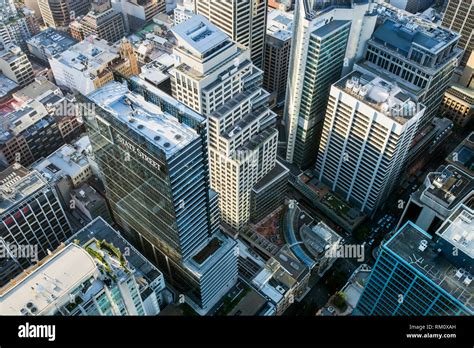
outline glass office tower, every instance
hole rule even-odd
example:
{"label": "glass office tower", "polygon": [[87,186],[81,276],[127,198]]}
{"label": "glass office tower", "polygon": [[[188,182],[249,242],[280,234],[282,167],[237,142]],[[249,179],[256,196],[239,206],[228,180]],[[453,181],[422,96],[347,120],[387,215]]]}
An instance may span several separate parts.
{"label": "glass office tower", "polygon": [[447,315],[474,315],[472,298],[473,293],[472,276],[472,245],[469,241],[473,231],[473,210],[466,207],[461,207],[454,212],[452,217],[441,227],[435,244],[430,235],[411,222],[407,222],[388,242],[383,245],[369,279],[355,310],[353,315],[408,315],[424,316]]}
{"label": "glass office tower", "polygon": [[189,110],[174,100],[177,113],[173,115],[165,110],[173,110],[172,99],[150,86],[140,89],[140,80],[129,81],[138,91],[132,93],[124,83],[112,82],[85,98],[96,105],[96,114],[85,118],[95,158],[105,182],[107,196],[115,219],[125,232],[126,236],[137,244],[151,260],[155,261],[169,278],[170,282],[188,298],[198,311],[206,313],[235,282],[237,277],[237,260],[236,243],[218,232],[218,210],[213,207],[216,203],[208,183],[207,153],[203,129],[204,119],[200,123],[198,114],[193,114],[194,118],[184,116]]}

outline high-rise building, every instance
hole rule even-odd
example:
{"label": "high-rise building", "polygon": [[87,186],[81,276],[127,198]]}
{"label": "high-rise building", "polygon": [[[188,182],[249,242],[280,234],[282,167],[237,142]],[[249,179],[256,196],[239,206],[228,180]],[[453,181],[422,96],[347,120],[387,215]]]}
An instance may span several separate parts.
{"label": "high-rise building", "polygon": [[389,0],[388,2],[392,5],[398,8],[409,12],[415,14],[422,12],[429,8],[434,2],[434,0]]}
{"label": "high-rise building", "polygon": [[309,0],[296,1],[296,7],[294,13],[292,47],[290,62],[285,111],[285,118],[287,142],[286,160],[304,169],[311,167],[315,161],[324,114],[331,85],[341,78],[341,73],[349,73],[355,60],[362,56],[365,42],[369,39],[375,25],[376,17],[372,11],[373,5],[371,1],[365,2],[337,2],[337,5],[331,5],[332,2],[323,2],[330,5],[325,7],[322,2]]}
{"label": "high-rise building", "polygon": [[71,228],[55,191],[37,171],[29,171],[17,164],[0,173],[0,194],[1,198],[0,213],[0,242],[3,253],[10,250],[26,250],[23,253],[0,258],[3,270],[3,263],[16,264],[14,270],[5,274],[2,270],[0,280],[0,286],[6,284],[10,279],[48,254],[48,250],[53,251],[63,242],[67,240],[72,234]]}
{"label": "high-rise building", "polygon": [[139,75],[139,70],[137,60],[131,44],[127,39],[123,39],[118,48],[107,43],[107,41],[91,36],[62,53],[54,56],[49,60],[53,74],[57,84],[86,95],[98,88],[113,80],[113,73],[117,72],[125,76]]}
{"label": "high-rise building", "polygon": [[416,103],[406,95],[405,91],[394,84],[375,75],[364,74],[354,71],[336,83],[331,88],[317,160],[316,167],[320,181],[330,186],[331,189],[365,213],[373,214],[390,193],[397,182],[408,156],[408,151],[416,133],[418,124],[425,110],[424,106]]}
{"label": "high-rise building", "polygon": [[124,37],[125,33],[125,29],[122,14],[112,8],[110,0],[94,0],[90,11],[85,16],[79,17],[70,24],[69,26],[71,34],[74,38],[80,41],[89,36],[93,35],[110,43],[114,43]]}
{"label": "high-rise building", "polygon": [[383,315],[430,316],[442,315],[446,316],[461,315],[474,315],[474,309],[472,299],[473,249],[472,245],[473,223],[473,209],[462,205],[440,230],[436,239],[411,222],[407,222],[392,238],[382,245],[381,249],[363,292],[352,315]]}
{"label": "high-rise building", "polygon": [[274,126],[276,115],[267,108],[269,93],[261,88],[262,71],[254,66],[250,59],[250,50],[233,42],[227,35],[201,15],[196,15],[172,29],[178,41],[174,51],[181,63],[171,70],[173,96],[196,111],[208,118],[208,133],[211,188],[219,194],[219,203],[223,222],[230,227],[237,230],[241,229],[250,219],[250,198],[252,187],[275,167],[278,131]]}
{"label": "high-rise building", "polygon": [[0,290],[0,315],[57,315],[61,316],[116,315],[158,315],[163,301],[163,292],[165,285],[163,274],[146,259],[116,231],[101,218],[97,218],[73,236],[69,242],[61,245],[49,255],[41,259],[39,263],[17,277],[9,284]]}
{"label": "high-rise building", "polygon": [[263,55],[265,42],[266,30],[267,6],[267,0],[248,0],[244,1],[234,0],[215,1],[209,0],[195,0],[195,12],[202,15],[224,32],[234,41],[245,46],[250,49],[252,62],[258,67],[262,66]]}
{"label": "high-rise building", "polygon": [[268,12],[266,37],[262,70],[264,71],[263,86],[266,90],[272,93],[272,98],[277,103],[283,103],[285,99],[291,49],[292,33],[292,26],[293,18],[292,14],[276,10]]}
{"label": "high-rise building", "polygon": [[154,16],[160,13],[166,12],[166,0],[111,0],[112,6],[118,12],[122,13],[126,32],[138,30],[146,24],[152,21]]}
{"label": "high-rise building", "polygon": [[474,47],[474,24],[472,18],[474,18],[474,4],[472,0],[448,0],[448,4],[443,17],[442,25],[461,34],[461,38],[459,40],[458,45],[464,52],[460,63],[461,67],[465,66]]}
{"label": "high-rise building", "polygon": [[235,284],[237,276],[237,262],[236,243],[219,232],[219,216],[215,194],[209,191],[206,144],[205,139],[205,119],[148,83],[134,79],[130,83],[137,92],[129,91],[126,85],[112,82],[90,94],[85,100],[96,104],[95,116],[85,118],[95,158],[103,177],[109,203],[115,220],[123,229],[128,237],[141,247],[149,258],[155,261],[168,276],[170,281],[200,312],[205,313]]}
{"label": "high-rise building", "polygon": [[25,53],[19,47],[15,46],[10,46],[4,48],[0,47],[0,73],[4,74],[5,76],[19,85],[23,87],[29,84],[33,81],[34,77],[33,69],[31,63]]}
{"label": "high-rise building", "polygon": [[37,0],[38,2],[42,17],[45,24],[49,27],[66,30],[71,21],[75,19],[78,16],[85,15],[90,9],[91,0]]}
{"label": "high-rise building", "polygon": [[460,35],[454,32],[440,27],[422,18],[389,5],[385,4],[379,6],[378,11],[381,24],[377,27],[367,45],[365,53],[365,60],[357,63],[356,69],[373,73],[379,75],[388,81],[395,81],[417,102],[425,105],[426,110],[420,124],[420,130],[430,125],[434,117],[438,115],[438,111],[444,94],[450,83],[462,52],[457,46]]}
{"label": "high-rise building", "polygon": [[473,119],[474,113],[474,52],[471,52],[469,59],[463,68],[460,76],[456,83],[449,87],[445,93],[444,96],[440,111],[442,113],[460,127],[465,127]]}

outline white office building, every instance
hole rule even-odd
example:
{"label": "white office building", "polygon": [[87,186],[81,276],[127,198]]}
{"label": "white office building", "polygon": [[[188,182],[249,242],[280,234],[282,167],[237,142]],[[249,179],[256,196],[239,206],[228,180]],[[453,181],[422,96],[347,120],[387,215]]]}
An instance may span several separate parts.
{"label": "white office building", "polygon": [[253,186],[275,167],[278,132],[274,125],[276,116],[267,106],[269,93],[261,88],[262,71],[254,66],[250,59],[250,51],[243,46],[232,42],[228,36],[202,16],[196,15],[187,21],[173,28],[178,43],[174,51],[180,62],[171,70],[173,96],[190,107],[208,118],[208,134],[211,188],[219,193],[219,203],[224,223],[237,231],[246,224],[250,217],[250,197]]}
{"label": "white office building", "polygon": [[354,71],[337,82],[331,88],[316,165],[316,169],[319,174],[319,180],[328,185],[345,199],[367,213],[373,213],[386,198],[396,184],[402,169],[407,159],[407,154],[417,130],[418,123],[425,110],[424,105],[415,103],[400,87],[377,76]]}

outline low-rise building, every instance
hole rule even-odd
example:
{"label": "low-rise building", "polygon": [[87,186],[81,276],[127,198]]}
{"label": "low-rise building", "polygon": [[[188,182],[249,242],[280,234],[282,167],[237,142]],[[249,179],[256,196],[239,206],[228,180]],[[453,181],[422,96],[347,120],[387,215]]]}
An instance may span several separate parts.
{"label": "low-rise building", "polygon": [[46,30],[42,31],[28,40],[26,42],[29,52],[44,63],[48,64],[48,60],[53,56],[61,53],[65,51],[78,42],[66,33],[52,28],[47,28]]}
{"label": "low-rise building", "polygon": [[474,188],[474,171],[472,167],[474,156],[474,133],[472,133],[446,158],[446,163],[440,166],[436,171],[428,173],[422,184],[417,191],[412,193],[407,203],[397,228],[404,225],[407,221],[411,221],[428,233],[433,235],[435,232],[453,211],[462,203],[468,201],[474,196],[473,192]]}
{"label": "low-rise building", "polygon": [[73,208],[78,210],[89,221],[93,220],[98,217],[100,217],[108,222],[112,222],[111,216],[105,198],[98,193],[94,188],[87,184],[81,184],[78,188],[71,191],[71,203]]}
{"label": "low-rise building", "polygon": [[0,311],[2,315],[58,315],[62,316],[85,315],[157,315],[163,302],[162,293],[165,288],[165,282],[162,273],[158,270],[102,219],[98,218],[74,235],[68,243],[62,245],[54,252],[43,259],[36,265],[17,277],[7,286],[0,290]]}
{"label": "low-rise building", "polygon": [[319,276],[323,276],[326,271],[334,264],[338,257],[338,250],[342,245],[342,237],[323,222],[321,220],[318,224],[309,226],[306,225],[301,228],[300,233],[301,238],[305,247],[314,258],[316,262],[314,270],[317,271]]}
{"label": "low-rise building", "polygon": [[114,80],[113,74],[116,72],[127,77],[139,74],[139,70],[136,57],[131,44],[128,40],[123,39],[118,47],[111,46],[107,41],[90,36],[60,54],[54,56],[49,60],[54,77],[58,85],[77,91],[86,96],[93,91],[109,82]]}
{"label": "low-rise building", "polygon": [[2,49],[0,48],[0,72],[8,78],[23,87],[27,85],[33,81],[34,77],[33,69],[31,64],[26,55],[18,46],[9,46]]}
{"label": "low-rise building", "polygon": [[267,262],[264,269],[252,280],[252,285],[276,307],[275,315],[282,315],[285,310],[293,303],[305,295],[308,290],[308,284],[310,273],[309,268],[292,256],[291,253],[283,248],[274,258],[270,258]]}

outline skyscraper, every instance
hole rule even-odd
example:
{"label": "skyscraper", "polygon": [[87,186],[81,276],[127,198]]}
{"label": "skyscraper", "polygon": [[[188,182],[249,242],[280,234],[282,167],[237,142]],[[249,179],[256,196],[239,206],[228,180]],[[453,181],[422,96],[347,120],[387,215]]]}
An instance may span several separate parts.
{"label": "skyscraper", "polygon": [[[160,97],[163,93],[145,82],[146,96],[157,104],[145,100],[144,96],[128,90],[126,85],[114,81],[87,96],[87,100],[96,104],[96,116],[85,118],[95,158],[101,172],[114,219],[124,230],[128,238],[135,241],[150,259],[155,261],[168,276],[171,283],[200,311],[207,312],[235,282],[237,275],[236,243],[218,232],[219,222],[215,194],[209,190],[206,145],[204,139],[205,133],[205,119],[173,100],[180,112],[175,116],[168,112],[170,105],[165,106],[170,96]],[[134,86],[140,89],[140,81]]]}
{"label": "skyscraper", "polygon": [[325,110],[330,86],[340,78],[343,71],[349,72],[355,59],[362,56],[363,49],[365,42],[370,36],[375,24],[376,17],[372,12],[373,3],[369,2],[344,2],[348,4],[331,5],[325,8],[320,1],[302,0],[297,2],[294,14],[292,46],[285,110],[285,116],[287,143],[286,160],[305,169],[314,164]]}
{"label": "skyscraper", "polygon": [[473,212],[472,207],[461,206],[452,217],[440,230],[436,240],[423,230],[411,222],[407,222],[392,238],[381,247],[380,253],[369,277],[367,284],[352,315],[397,315],[418,316],[451,315],[474,315],[474,309],[472,299],[473,292],[472,288],[473,256],[472,240],[473,228]]}
{"label": "skyscraper", "polygon": [[110,43],[114,43],[116,42],[125,36],[125,31],[123,18],[122,14],[112,8],[110,0],[94,0],[92,4],[91,10],[85,15],[78,18],[70,24],[69,28],[73,37],[78,40],[82,40],[86,37],[93,35]]}
{"label": "skyscraper", "polygon": [[374,213],[378,206],[382,204],[393,188],[406,162],[409,148],[416,133],[418,124],[425,110],[422,105],[418,105],[406,95],[405,91],[393,84],[374,75],[364,74],[354,71],[336,83],[331,88],[317,160],[316,169],[319,175],[319,180],[326,184],[365,213]]}
{"label": "skyscraper", "polygon": [[464,52],[460,64],[463,68],[465,66],[474,48],[474,24],[472,19],[474,16],[474,2],[471,0],[448,0],[448,4],[443,18],[442,25],[461,34],[461,38],[459,39],[458,46],[465,51]]}
{"label": "skyscraper", "polygon": [[178,41],[174,51],[181,63],[171,70],[173,95],[188,106],[207,117],[209,126],[208,133],[211,188],[219,194],[219,204],[224,224],[236,230],[240,229],[250,220],[250,198],[252,187],[275,167],[278,131],[274,126],[276,115],[267,108],[269,93],[261,88],[262,72],[251,63],[249,50],[242,46],[234,43],[227,35],[201,15],[196,15],[172,29]]}
{"label": "skyscraper", "polygon": [[272,93],[272,98],[277,103],[283,103],[285,99],[291,49],[292,33],[292,26],[293,18],[292,14],[277,10],[269,11],[267,22],[266,40],[265,44],[264,57],[262,68],[264,72],[263,87],[268,91]]}
{"label": "skyscraper", "polygon": [[[3,254],[13,246],[17,249],[28,247],[30,251],[21,255],[4,256],[1,259],[0,287],[5,284],[22,270],[29,267],[48,254],[48,250],[52,251],[71,236],[72,232],[56,192],[37,171],[29,171],[19,165],[13,165],[0,174],[0,222],[0,244]],[[17,264],[10,272],[4,273],[4,263]]]}
{"label": "skyscraper", "polygon": [[195,12],[202,15],[224,32],[234,41],[245,46],[251,50],[251,57],[252,61],[256,66],[261,67],[262,63],[265,39],[266,31],[267,5],[267,0],[244,0],[246,1],[232,0],[215,1],[209,0],[195,0]]}
{"label": "skyscraper", "polygon": [[421,18],[385,4],[379,6],[378,11],[381,24],[377,27],[367,45],[365,53],[365,60],[357,63],[355,68],[362,71],[368,71],[389,80],[395,80],[416,102],[425,104],[426,110],[420,124],[420,130],[429,125],[438,112],[445,91],[450,84],[455,69],[462,52],[457,46],[460,36],[456,33],[438,26]]}
{"label": "skyscraper", "polygon": [[70,22],[77,16],[86,14],[90,8],[91,0],[38,0],[38,2],[42,17],[45,24],[50,27],[55,28],[67,29]]}

